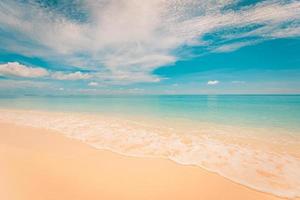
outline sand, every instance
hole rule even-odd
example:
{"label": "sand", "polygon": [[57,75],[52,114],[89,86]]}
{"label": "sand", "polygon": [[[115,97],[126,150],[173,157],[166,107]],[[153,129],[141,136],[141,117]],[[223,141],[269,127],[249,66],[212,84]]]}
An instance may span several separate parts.
{"label": "sand", "polygon": [[269,200],[282,199],[272,195],[250,189],[220,176],[197,167],[180,165],[168,160],[152,158],[139,158],[129,157],[103,150],[97,150],[80,141],[64,137],[63,135],[52,131],[10,124],[0,123],[0,199],[7,200],[126,200],[196,200],[204,199],[208,200],[233,199],[244,200]]}

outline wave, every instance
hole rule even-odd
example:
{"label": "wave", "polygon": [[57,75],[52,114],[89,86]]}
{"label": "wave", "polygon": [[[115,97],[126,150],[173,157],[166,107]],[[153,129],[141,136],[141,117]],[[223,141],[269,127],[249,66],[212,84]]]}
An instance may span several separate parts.
{"label": "wave", "polygon": [[223,126],[215,124],[194,123],[193,125],[181,126],[171,120],[167,123],[159,122],[112,116],[106,116],[77,113],[66,113],[39,111],[11,110],[0,110],[0,111],[0,121],[7,122],[34,127],[54,130],[60,132],[69,137],[80,140],[98,149],[105,149],[122,154],[130,156],[167,158],[179,164],[188,165],[194,165],[219,174],[233,181],[247,186],[260,191],[271,193],[278,196],[291,198],[300,196],[300,163],[299,154],[300,140],[288,134],[282,133],[277,136],[270,135],[271,129],[261,129]]}

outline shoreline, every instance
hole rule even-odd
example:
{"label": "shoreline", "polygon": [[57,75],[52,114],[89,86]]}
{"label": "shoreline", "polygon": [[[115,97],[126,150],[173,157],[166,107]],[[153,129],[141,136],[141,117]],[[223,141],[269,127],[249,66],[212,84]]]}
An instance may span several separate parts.
{"label": "shoreline", "polygon": [[[273,137],[270,141],[270,130],[248,129],[241,127],[221,126],[217,124],[198,124],[186,126],[186,124],[179,123],[175,125],[152,121],[145,121],[138,119],[127,118],[122,118],[112,115],[94,115],[78,113],[13,110],[0,110],[0,121],[10,123],[43,129],[56,131],[66,137],[78,140],[94,148],[102,150],[108,150],[126,156],[142,158],[161,158],[170,160],[180,165],[191,166],[196,166],[207,171],[215,173],[232,181],[255,190],[281,197],[292,198],[299,196],[300,174],[299,145],[300,140],[294,139],[283,133],[278,137]],[[185,134],[187,130],[190,134]]]}
{"label": "shoreline", "polygon": [[[184,199],[197,199],[201,198],[210,199],[285,199],[249,188],[245,186],[231,181],[217,174],[205,170],[195,166],[189,166],[177,164],[171,160],[156,158],[142,158],[130,157],[111,152],[107,150],[102,150],[96,149],[80,141],[66,137],[56,132],[43,129],[17,125],[6,123],[0,123],[0,148],[2,156],[0,161],[2,168],[0,175],[5,178],[0,183],[1,188],[6,188],[5,191],[0,191],[0,195],[4,195],[3,199],[17,200],[32,199],[65,199],[78,197],[78,199],[97,199],[101,198],[112,199],[165,199],[169,198]],[[43,188],[37,194],[32,194],[33,189],[38,186]],[[62,187],[68,190],[62,192]],[[45,191],[48,187],[50,191]],[[54,194],[58,196],[52,198]]]}

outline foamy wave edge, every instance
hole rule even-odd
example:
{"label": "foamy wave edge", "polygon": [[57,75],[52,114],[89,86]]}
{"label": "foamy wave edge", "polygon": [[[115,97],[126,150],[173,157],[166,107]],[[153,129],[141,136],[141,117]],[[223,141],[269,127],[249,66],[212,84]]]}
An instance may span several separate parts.
{"label": "foamy wave edge", "polygon": [[200,167],[208,171],[216,173],[230,180],[256,190],[287,198],[295,198],[300,196],[300,163],[299,159],[287,154],[280,154],[272,152],[266,152],[251,149],[233,144],[228,144],[211,137],[209,131],[201,136],[176,133],[175,129],[149,126],[125,119],[70,113],[58,113],[42,111],[0,110],[0,121],[57,131],[68,137],[79,140],[95,148],[108,150],[122,155],[138,157],[151,157],[169,159],[181,165],[192,165]]}

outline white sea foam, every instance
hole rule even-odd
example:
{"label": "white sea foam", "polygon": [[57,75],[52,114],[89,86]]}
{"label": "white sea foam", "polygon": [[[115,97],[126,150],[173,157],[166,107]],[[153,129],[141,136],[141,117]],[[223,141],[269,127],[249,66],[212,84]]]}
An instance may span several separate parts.
{"label": "white sea foam", "polygon": [[269,138],[267,144],[264,140],[261,146],[258,141],[259,136],[251,134],[251,130],[256,131],[259,129],[251,129],[213,125],[196,125],[192,128],[176,129],[170,125],[163,125],[159,123],[149,123],[109,116],[100,116],[84,114],[47,112],[41,111],[0,110],[0,121],[5,122],[12,122],[17,124],[54,130],[62,133],[69,137],[78,139],[96,148],[103,149],[107,149],[118,153],[133,156],[168,158],[180,164],[189,165],[195,165],[217,173],[229,179],[255,189],[284,197],[300,197],[300,167],[299,148],[292,148],[291,152],[287,148],[291,146],[296,147],[300,147],[300,142],[298,138],[278,137]]}

